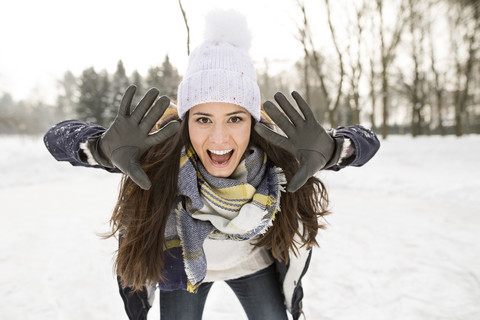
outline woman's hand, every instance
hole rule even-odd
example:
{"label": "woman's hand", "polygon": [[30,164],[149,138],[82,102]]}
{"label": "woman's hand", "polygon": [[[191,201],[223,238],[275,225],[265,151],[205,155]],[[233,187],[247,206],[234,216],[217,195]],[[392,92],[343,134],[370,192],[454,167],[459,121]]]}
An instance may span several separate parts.
{"label": "woman's hand", "polygon": [[106,167],[111,167],[115,166],[128,176],[138,185],[143,189],[147,190],[151,187],[151,183],[148,177],[139,164],[139,160],[145,151],[152,146],[160,143],[178,131],[180,125],[178,121],[172,121],[160,130],[152,134],[149,133],[153,127],[163,114],[171,102],[168,97],[163,96],[152,106],[159,93],[157,89],[150,89],[145,95],[134,110],[130,113],[130,107],[136,90],[136,86],[130,86],[126,91],[122,99],[118,113],[112,124],[100,137],[93,137],[89,139],[89,146],[93,156],[98,163]]}
{"label": "woman's hand", "polygon": [[343,141],[342,139],[334,140],[316,120],[309,106],[297,92],[293,92],[292,96],[303,114],[303,118],[288,101],[284,95],[279,92],[275,94],[274,98],[286,115],[282,114],[278,108],[270,101],[264,102],[264,109],[271,118],[288,137],[283,136],[269,129],[258,122],[255,127],[256,132],[271,143],[288,151],[296,157],[300,164],[300,168],[292,179],[288,184],[287,191],[294,192],[303,186],[308,179],[321,169],[335,164],[338,160]]}

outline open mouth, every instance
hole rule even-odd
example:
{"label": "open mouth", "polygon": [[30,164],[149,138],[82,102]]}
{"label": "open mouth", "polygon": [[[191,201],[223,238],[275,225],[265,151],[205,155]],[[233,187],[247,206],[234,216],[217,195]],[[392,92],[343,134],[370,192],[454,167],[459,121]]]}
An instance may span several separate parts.
{"label": "open mouth", "polygon": [[232,148],[227,150],[207,150],[207,152],[213,165],[218,166],[226,166],[231,158],[234,152]]}

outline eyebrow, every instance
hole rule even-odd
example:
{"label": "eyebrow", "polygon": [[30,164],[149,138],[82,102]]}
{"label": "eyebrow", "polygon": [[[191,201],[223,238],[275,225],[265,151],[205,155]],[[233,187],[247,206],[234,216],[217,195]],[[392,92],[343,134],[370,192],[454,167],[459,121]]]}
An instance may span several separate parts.
{"label": "eyebrow", "polygon": [[[226,114],[226,116],[229,116],[237,114],[247,114],[247,112],[242,110],[237,111],[231,112]],[[201,112],[196,112],[192,115],[199,115],[208,116],[212,116],[212,114]]]}

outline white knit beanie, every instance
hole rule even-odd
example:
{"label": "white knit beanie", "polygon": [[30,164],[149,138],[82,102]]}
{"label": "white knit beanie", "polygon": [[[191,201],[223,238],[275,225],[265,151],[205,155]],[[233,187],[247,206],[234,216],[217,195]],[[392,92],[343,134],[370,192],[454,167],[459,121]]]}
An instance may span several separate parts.
{"label": "white knit beanie", "polygon": [[191,52],[186,73],[178,88],[177,100],[179,117],[183,119],[187,111],[196,105],[209,102],[228,102],[243,107],[259,122],[261,111],[260,92],[257,82],[256,73],[252,62],[248,54],[251,38],[245,17],[234,11],[214,11],[207,15],[205,37],[204,42]]}

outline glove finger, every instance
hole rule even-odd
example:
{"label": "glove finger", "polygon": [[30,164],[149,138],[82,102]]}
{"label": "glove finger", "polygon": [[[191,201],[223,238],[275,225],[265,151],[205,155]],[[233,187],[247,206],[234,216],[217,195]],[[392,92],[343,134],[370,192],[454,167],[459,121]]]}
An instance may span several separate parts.
{"label": "glove finger", "polygon": [[135,183],[143,189],[145,190],[149,190],[151,186],[151,182],[147,175],[136,161],[132,159],[130,163],[129,170],[127,174]]}
{"label": "glove finger", "polygon": [[151,88],[145,95],[139,103],[138,105],[132,113],[131,116],[134,122],[139,124],[148,110],[152,105],[159,93],[158,89],[154,88]]}
{"label": "glove finger", "polygon": [[298,126],[302,124],[304,120],[298,112],[291,104],[283,94],[279,92],[277,92],[274,96],[275,99],[284,112],[285,112],[291,121],[295,126]]}
{"label": "glove finger", "polygon": [[288,184],[287,189],[288,192],[294,192],[301,188],[312,175],[308,171],[308,167],[304,165],[299,169],[291,180]]}
{"label": "glove finger", "polygon": [[130,112],[129,111],[134,95],[137,89],[135,85],[130,85],[125,92],[122,98],[120,106],[118,111],[118,115],[125,116],[129,116]]}
{"label": "glove finger", "polygon": [[147,137],[146,142],[149,147],[163,142],[166,139],[179,131],[181,125],[178,121],[174,120],[165,125],[163,128]]}
{"label": "glove finger", "polygon": [[303,98],[298,92],[294,91],[293,93],[292,91],[292,96],[295,100],[299,108],[303,114],[305,118],[306,121],[313,120],[316,122],[316,120],[312,110],[307,103]]}
{"label": "glove finger", "polygon": [[170,104],[170,100],[167,96],[163,96],[158,100],[156,102],[144,118],[141,123],[141,126],[145,131],[150,132],[151,130],[161,117]]}
{"label": "glove finger", "polygon": [[259,123],[257,123],[254,128],[257,133],[266,140],[272,144],[286,150],[294,155],[296,154],[297,150],[294,145],[293,145],[289,139],[273,131],[264,125]]}
{"label": "glove finger", "polygon": [[272,120],[286,133],[288,137],[290,137],[294,136],[296,131],[294,126],[292,124],[280,111],[272,102],[268,101],[266,101],[263,106],[265,110]]}

